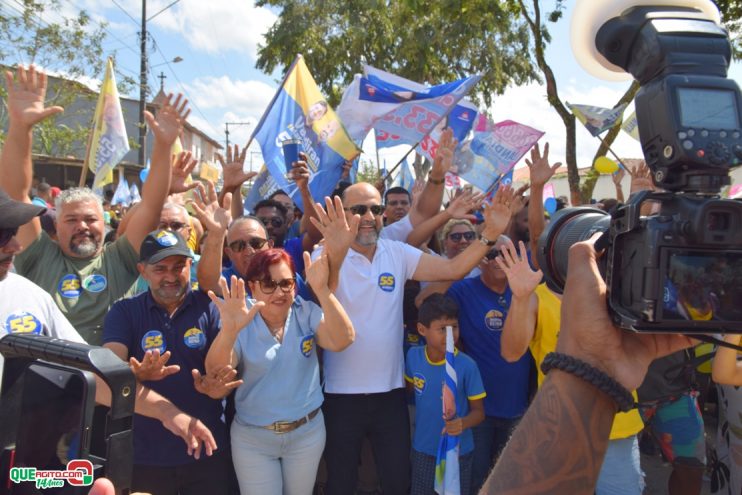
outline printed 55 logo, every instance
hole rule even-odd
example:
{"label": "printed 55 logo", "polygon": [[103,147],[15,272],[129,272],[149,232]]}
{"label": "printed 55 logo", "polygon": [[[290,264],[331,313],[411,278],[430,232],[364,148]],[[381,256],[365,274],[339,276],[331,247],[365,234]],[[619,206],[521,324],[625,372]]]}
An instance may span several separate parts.
{"label": "printed 55 logo", "polygon": [[93,464],[88,460],[77,459],[69,461],[65,470],[43,470],[32,467],[13,467],[10,471],[10,477],[13,482],[17,484],[25,482],[35,482],[36,489],[57,488],[63,487],[65,479],[71,486],[88,486],[93,484]]}

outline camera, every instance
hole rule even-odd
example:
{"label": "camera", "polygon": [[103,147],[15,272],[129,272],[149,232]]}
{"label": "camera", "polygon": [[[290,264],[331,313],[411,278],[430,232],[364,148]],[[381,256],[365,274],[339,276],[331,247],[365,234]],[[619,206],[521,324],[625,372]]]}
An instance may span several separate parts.
{"label": "camera", "polygon": [[[569,208],[556,213],[538,241],[537,257],[549,288],[561,294],[566,278],[569,246],[602,231],[597,249],[604,249],[600,267],[606,281],[609,312],[616,326],[641,332],[704,333],[742,333],[742,307],[737,303],[742,295],[742,202],[719,198],[721,188],[730,183],[729,170],[742,162],[742,96],[736,83],[726,77],[732,54],[727,32],[709,17],[707,1],[704,9],[691,6],[631,6],[601,25],[594,37],[595,47],[607,64],[630,73],[641,85],[635,101],[641,146],[655,185],[664,192],[644,191],[632,196],[627,203],[610,214],[591,208]],[[647,206],[656,208],[652,214],[645,214]]]}

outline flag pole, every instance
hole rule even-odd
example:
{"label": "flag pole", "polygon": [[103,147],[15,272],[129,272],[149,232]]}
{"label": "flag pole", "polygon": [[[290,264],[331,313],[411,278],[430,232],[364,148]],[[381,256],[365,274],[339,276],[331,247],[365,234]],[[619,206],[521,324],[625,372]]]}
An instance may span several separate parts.
{"label": "flag pole", "polygon": [[86,153],[85,158],[83,161],[83,170],[82,168],[79,184],[79,188],[85,187],[86,180],[90,162],[90,150],[94,133],[94,128],[89,134],[86,149]]}

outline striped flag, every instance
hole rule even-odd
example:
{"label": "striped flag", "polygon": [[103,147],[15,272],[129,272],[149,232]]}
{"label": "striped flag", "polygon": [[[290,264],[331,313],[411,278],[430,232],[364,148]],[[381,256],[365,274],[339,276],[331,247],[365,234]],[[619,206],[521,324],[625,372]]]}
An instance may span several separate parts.
{"label": "striped flag", "polygon": [[578,119],[593,136],[597,136],[615,125],[622,117],[624,111],[628,104],[626,103],[614,108],[606,108],[594,106],[567,103],[574,116]]}
{"label": "striped flag", "polygon": [[[460,495],[459,446],[459,437],[443,434],[440,440],[436,461],[434,489],[439,495]],[[454,345],[453,330],[451,326],[446,326],[446,335],[445,375],[442,398],[444,420],[450,420],[456,417],[457,376],[454,366]]]}

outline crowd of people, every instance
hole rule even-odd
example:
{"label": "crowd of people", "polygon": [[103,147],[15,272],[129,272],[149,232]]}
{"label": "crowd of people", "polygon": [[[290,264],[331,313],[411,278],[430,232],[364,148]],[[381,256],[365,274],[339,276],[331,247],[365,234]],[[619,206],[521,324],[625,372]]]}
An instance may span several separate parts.
{"label": "crowd of people", "polygon": [[[546,287],[535,255],[538,239],[549,221],[543,207],[543,189],[560,164],[550,164],[548,145],[531,150],[529,187],[500,186],[490,201],[465,189],[444,201],[444,177],[453,165],[457,143],[450,130],[444,131],[427,180],[418,182],[413,192],[377,184],[340,182],[333,196],[318,203],[310,196],[308,167],[300,155],[291,172],[305,207],[302,213],[282,190],[244,212],[240,186],[252,176],[243,171],[245,151],[234,145],[222,159],[225,186],[187,180],[196,161],[186,152],[172,158],[170,149],[188,117],[188,101],[171,95],[147,122],[154,135],[151,169],[138,203],[126,211],[113,207],[87,188],[60,189],[34,180],[31,152],[32,127],[60,109],[45,107],[46,76],[32,66],[7,75],[8,132],[0,161],[0,334],[32,333],[103,346],[128,363],[137,380],[132,490],[157,494],[346,494],[379,491],[385,494],[433,494],[438,442],[442,433],[459,437],[460,493],[555,493],[642,494],[645,482],[639,455],[639,438],[655,439],[673,470],[668,487],[670,493],[699,493],[708,460],[700,406],[710,387],[696,368],[702,363],[685,337],[636,335],[614,329],[609,319],[592,243],[579,243],[570,253],[570,272],[564,297]],[[734,350],[720,348],[711,362],[721,416],[712,476],[716,493],[742,494],[742,368]],[[625,410],[604,393],[553,364],[556,351],[612,378],[639,403]],[[449,328],[456,342],[457,416],[443,418],[441,394],[445,371],[446,338]],[[646,169],[633,172],[632,193],[648,184]],[[64,465],[56,451],[37,468]],[[111,401],[101,384],[97,402]],[[726,342],[740,344],[740,335],[726,335]]]}

